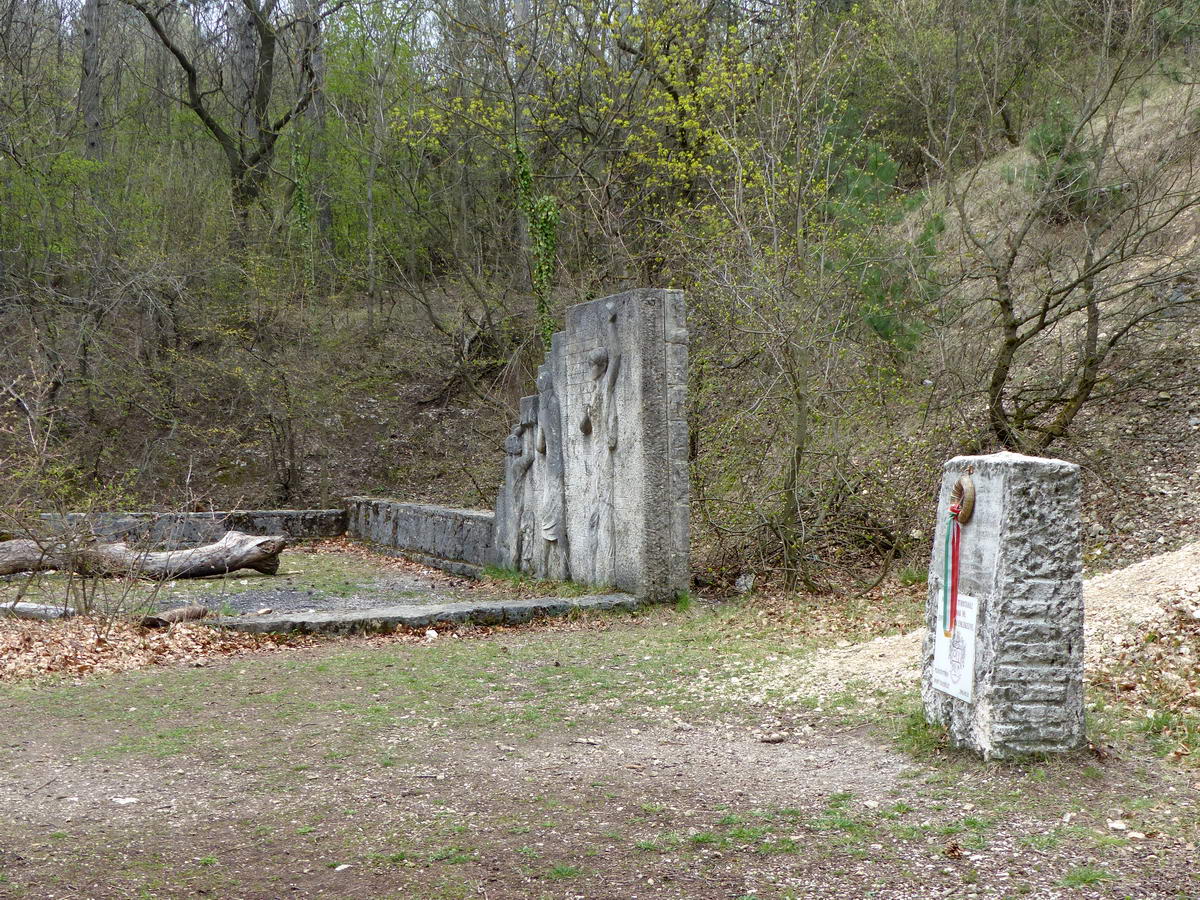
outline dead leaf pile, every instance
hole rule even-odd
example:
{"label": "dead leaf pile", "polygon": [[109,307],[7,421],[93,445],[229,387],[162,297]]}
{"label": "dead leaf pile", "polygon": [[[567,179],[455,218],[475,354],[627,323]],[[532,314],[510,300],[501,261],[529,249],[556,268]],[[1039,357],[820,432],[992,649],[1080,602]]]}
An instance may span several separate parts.
{"label": "dead leaf pile", "polygon": [[1164,614],[1149,629],[1124,636],[1117,647],[1091,673],[1091,681],[1128,702],[1185,714],[1200,715],[1200,589],[1183,589],[1176,596],[1164,598],[1162,604]]}
{"label": "dead leaf pile", "polygon": [[157,665],[202,665],[211,658],[247,653],[266,652],[316,644],[321,640],[315,637],[258,635],[218,630],[202,624],[178,624],[164,631],[150,631],[132,623],[117,622],[105,631],[99,621],[85,616],[67,620],[45,621],[18,619],[0,619],[0,681],[12,681],[55,675],[79,678],[86,675],[117,672]]}
{"label": "dead leaf pile", "polygon": [[800,591],[789,591],[773,587],[757,591],[747,599],[748,614],[730,628],[745,631],[750,617],[761,627],[784,631],[802,637],[825,639],[849,637],[856,641],[907,632],[923,624],[927,588],[924,584],[904,585],[896,579],[888,579],[864,593],[822,594]]}

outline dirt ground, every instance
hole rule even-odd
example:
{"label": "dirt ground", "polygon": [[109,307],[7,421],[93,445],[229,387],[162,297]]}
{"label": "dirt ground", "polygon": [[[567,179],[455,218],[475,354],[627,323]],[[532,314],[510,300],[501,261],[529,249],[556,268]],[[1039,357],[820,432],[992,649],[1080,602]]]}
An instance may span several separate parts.
{"label": "dirt ground", "polygon": [[0,860],[0,896],[48,898],[210,897],[469,898],[661,898],[1198,897],[1200,876],[1195,870],[1200,772],[1154,752],[1132,711],[1093,691],[1089,712],[1094,748],[1071,757],[989,765],[947,749],[916,715],[913,689],[899,677],[829,683],[818,677],[831,650],[861,654],[767,624],[751,602],[571,622],[503,632],[467,628],[429,640],[351,639],[278,652],[214,659],[198,667],[161,667],[69,682],[0,684]]}

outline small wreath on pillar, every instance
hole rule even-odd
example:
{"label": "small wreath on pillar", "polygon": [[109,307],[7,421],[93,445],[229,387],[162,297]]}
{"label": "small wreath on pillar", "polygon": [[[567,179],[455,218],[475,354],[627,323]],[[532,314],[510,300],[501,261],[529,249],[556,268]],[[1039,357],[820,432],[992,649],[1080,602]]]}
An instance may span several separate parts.
{"label": "small wreath on pillar", "polygon": [[950,499],[950,512],[960,525],[965,525],[969,523],[973,514],[976,496],[974,483],[971,477],[974,467],[970,467],[966,473],[958,479],[952,488]]}

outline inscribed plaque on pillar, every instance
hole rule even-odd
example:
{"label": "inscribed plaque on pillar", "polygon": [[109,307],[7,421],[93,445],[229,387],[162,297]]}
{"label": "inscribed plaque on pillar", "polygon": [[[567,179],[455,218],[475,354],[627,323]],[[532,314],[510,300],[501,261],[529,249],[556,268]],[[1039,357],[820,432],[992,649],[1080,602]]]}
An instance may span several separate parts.
{"label": "inscribed plaque on pillar", "polygon": [[931,684],[935,689],[961,700],[971,703],[973,695],[978,606],[977,599],[963,593],[956,596],[956,608],[952,616],[944,613],[938,617],[934,627],[934,653]]}

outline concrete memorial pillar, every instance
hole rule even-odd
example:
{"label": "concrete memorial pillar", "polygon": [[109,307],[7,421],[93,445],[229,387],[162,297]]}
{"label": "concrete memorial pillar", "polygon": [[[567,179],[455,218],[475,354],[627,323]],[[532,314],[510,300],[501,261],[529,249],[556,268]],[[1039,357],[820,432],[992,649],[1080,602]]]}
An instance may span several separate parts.
{"label": "concrete memorial pillar", "polygon": [[923,650],[922,699],[927,720],[947,727],[953,744],[973,750],[987,759],[1072,750],[1084,742],[1082,562],[1079,525],[1081,486],[1079,467],[1068,462],[1007,453],[956,457],[945,464],[939,499],[926,614],[927,630]]}

